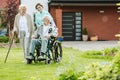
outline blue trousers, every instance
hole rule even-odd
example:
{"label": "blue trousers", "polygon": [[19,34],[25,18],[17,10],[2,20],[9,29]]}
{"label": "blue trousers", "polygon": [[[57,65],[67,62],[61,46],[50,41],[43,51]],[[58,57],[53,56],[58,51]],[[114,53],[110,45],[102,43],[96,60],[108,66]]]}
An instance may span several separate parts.
{"label": "blue trousers", "polygon": [[34,56],[35,47],[37,46],[41,46],[40,53],[42,52],[45,53],[47,49],[48,40],[46,39],[33,39],[31,40],[30,49],[30,54],[31,52]]}
{"label": "blue trousers", "polygon": [[24,60],[29,54],[28,55],[29,51],[29,48],[30,44],[29,44],[31,39],[29,38],[31,37],[26,37],[26,35],[25,31],[20,31],[20,42],[23,50],[24,56]]}

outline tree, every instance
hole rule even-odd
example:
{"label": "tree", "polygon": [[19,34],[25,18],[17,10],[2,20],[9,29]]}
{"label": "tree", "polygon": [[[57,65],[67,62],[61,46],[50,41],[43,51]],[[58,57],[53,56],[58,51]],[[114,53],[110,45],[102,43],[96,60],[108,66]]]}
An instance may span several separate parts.
{"label": "tree", "polygon": [[15,16],[18,12],[18,1],[16,0],[7,0],[6,2],[7,4],[5,8],[7,9],[6,12],[6,17],[7,15],[6,22],[8,26],[7,27],[8,31],[7,31],[9,34],[10,37],[11,33],[11,32],[13,29]]}

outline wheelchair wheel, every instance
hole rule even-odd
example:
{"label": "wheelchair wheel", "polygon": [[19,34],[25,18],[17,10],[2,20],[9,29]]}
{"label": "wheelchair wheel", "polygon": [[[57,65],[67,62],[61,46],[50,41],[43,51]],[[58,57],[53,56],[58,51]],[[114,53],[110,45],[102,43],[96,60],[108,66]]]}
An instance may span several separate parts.
{"label": "wheelchair wheel", "polygon": [[62,59],[62,48],[61,43],[57,42],[56,41],[53,47],[53,54],[52,52],[53,59],[55,63],[58,62],[60,62]]}

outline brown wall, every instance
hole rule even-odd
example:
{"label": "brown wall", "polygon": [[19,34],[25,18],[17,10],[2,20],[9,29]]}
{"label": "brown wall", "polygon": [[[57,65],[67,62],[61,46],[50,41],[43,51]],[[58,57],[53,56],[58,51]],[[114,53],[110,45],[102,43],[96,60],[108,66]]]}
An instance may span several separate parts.
{"label": "brown wall", "polygon": [[7,0],[0,0],[0,8],[4,8],[6,5]]}
{"label": "brown wall", "polygon": [[[86,8],[83,12],[83,27],[86,26],[88,30],[89,36],[94,35],[98,35],[100,41],[101,40],[115,40],[116,38],[115,39],[114,35],[120,32],[120,21],[118,21],[118,17],[120,13],[118,14],[116,9],[118,8],[112,7],[86,7]],[[99,10],[104,10],[104,13],[99,13]]]}
{"label": "brown wall", "polygon": [[[62,8],[55,7],[50,8],[50,10],[52,13],[56,10],[57,11],[57,10],[59,11],[57,12],[54,13],[54,14],[51,14],[56,18],[55,20],[59,22],[56,24],[60,27],[59,28],[63,26],[61,25],[60,25],[62,22],[62,12],[82,12],[82,27],[87,27],[88,32],[89,36],[96,35],[98,35],[100,41],[101,40],[114,40],[118,39],[114,37],[115,34],[120,33],[120,21],[118,21],[118,17],[120,16],[120,13],[117,13],[117,7],[112,6],[106,7],[108,6],[87,6],[77,7],[73,7],[67,6],[69,7],[60,7]],[[105,13],[101,13],[98,11],[103,10],[104,12]],[[62,11],[60,11],[57,9],[59,9]],[[55,14],[55,13],[57,13],[56,15],[56,17]],[[61,33],[63,32],[61,31],[60,31]],[[53,9],[54,8],[54,11]],[[59,23],[59,26],[58,24]]]}
{"label": "brown wall", "polygon": [[[7,4],[7,1],[9,0],[0,0],[0,8],[5,8]],[[19,1],[21,0],[16,0],[19,4],[20,2]]]}
{"label": "brown wall", "polygon": [[56,7],[54,8],[53,6],[51,9],[50,7],[50,11],[52,16],[53,17],[57,27],[58,27],[58,29],[59,35],[57,36],[61,36],[62,34],[62,9],[60,7]]}

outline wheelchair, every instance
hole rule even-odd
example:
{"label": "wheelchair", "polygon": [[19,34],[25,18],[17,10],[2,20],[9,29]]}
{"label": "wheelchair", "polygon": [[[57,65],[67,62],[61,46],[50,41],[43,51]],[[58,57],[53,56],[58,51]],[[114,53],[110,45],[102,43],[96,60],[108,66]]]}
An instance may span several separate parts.
{"label": "wheelchair", "polygon": [[[35,54],[33,54],[35,55],[29,54],[35,58],[33,59],[27,59],[27,64],[31,64],[33,60],[36,64],[37,63],[43,61],[45,61],[46,64],[50,64],[51,60],[53,60],[55,64],[56,63],[57,63],[61,61],[62,59],[62,44],[61,46],[62,41],[59,41],[58,38],[51,36],[49,40],[48,41],[47,49],[45,55],[46,53],[45,57],[47,58],[43,59],[38,59],[38,58],[40,55],[40,48],[41,46],[40,45],[36,45],[35,52]],[[47,59],[48,57],[49,59],[50,60]]]}

